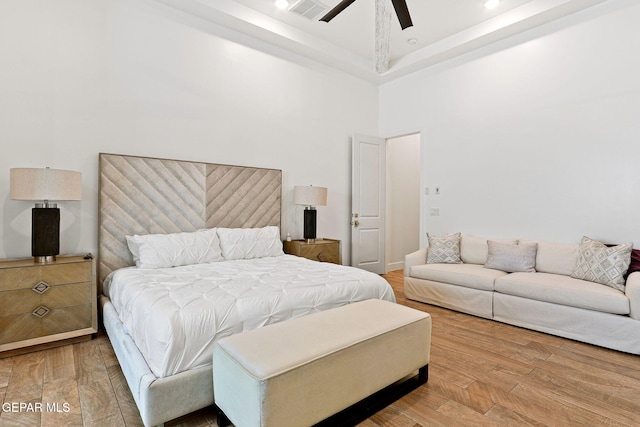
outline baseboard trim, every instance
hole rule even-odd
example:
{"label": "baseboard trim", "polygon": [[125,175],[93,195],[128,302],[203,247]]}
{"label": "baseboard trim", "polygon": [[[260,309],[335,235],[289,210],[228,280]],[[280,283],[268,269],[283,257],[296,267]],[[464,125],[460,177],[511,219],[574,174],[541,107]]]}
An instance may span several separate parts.
{"label": "baseboard trim", "polygon": [[402,261],[398,261],[400,262],[388,263],[386,266],[387,272],[389,272],[397,270],[403,270],[404,268],[404,262]]}

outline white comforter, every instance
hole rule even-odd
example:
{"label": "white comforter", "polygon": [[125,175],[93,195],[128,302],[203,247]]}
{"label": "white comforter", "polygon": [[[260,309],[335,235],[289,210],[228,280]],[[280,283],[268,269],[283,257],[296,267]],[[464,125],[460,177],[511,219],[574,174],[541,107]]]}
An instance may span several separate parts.
{"label": "white comforter", "polygon": [[289,255],[248,260],[237,260],[159,269],[124,268],[111,273],[104,282],[104,294],[110,298],[126,330],[133,338],[153,373],[160,378],[211,363],[214,342],[222,337],[292,318],[362,300],[375,298],[395,301],[393,290],[387,282],[378,275],[355,268],[326,263],[321,263]]}

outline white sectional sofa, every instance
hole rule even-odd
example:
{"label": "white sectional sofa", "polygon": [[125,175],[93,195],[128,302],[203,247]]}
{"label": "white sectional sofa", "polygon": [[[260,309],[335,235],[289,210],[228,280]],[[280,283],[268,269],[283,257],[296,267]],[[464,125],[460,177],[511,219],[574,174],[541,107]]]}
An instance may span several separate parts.
{"label": "white sectional sofa", "polygon": [[[424,248],[405,257],[404,278],[404,291],[407,298],[530,329],[634,354],[640,354],[640,272],[632,272],[621,285],[613,286],[575,278],[582,275],[575,272],[580,257],[598,255],[599,248],[593,253],[580,244],[496,240],[469,236],[459,236],[459,260],[441,262],[431,259],[428,264],[429,248]],[[534,265],[528,272],[519,271],[509,272],[514,268],[494,269],[495,253],[488,248],[507,247],[518,244],[536,246]],[[606,274],[597,267],[596,273]],[[629,245],[627,253],[632,252]]]}

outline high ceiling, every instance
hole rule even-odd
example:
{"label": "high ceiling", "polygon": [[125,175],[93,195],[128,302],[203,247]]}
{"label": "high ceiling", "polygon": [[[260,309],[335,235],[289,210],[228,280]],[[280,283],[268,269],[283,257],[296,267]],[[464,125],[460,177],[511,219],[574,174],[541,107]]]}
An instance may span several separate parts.
{"label": "high ceiling", "polygon": [[[389,0],[357,0],[329,23],[318,21],[324,14],[338,4],[341,0],[289,0],[289,8],[277,9],[274,0],[156,0],[167,5],[304,56],[371,81],[381,83],[465,53],[501,39],[580,11],[607,0],[502,0],[495,9],[484,8],[484,0],[406,0],[414,25],[402,31]],[[387,25],[376,25],[376,11],[388,7]],[[310,18],[301,15],[299,10],[319,11]],[[386,60],[386,67],[382,71],[377,65],[381,59]]]}

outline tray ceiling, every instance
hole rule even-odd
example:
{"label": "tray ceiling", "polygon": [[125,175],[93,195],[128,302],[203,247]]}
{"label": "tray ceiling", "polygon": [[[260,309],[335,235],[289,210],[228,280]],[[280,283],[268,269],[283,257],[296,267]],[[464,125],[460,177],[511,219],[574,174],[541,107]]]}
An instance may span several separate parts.
{"label": "tray ceiling", "polygon": [[[316,15],[315,11],[327,11],[337,5],[341,0],[289,0],[289,8],[277,9],[274,0],[155,0],[164,4],[241,33],[376,83],[381,83],[468,52],[486,45],[583,10],[606,0],[502,0],[496,9],[484,8],[484,0],[406,0],[414,25],[402,31],[389,0],[357,0],[329,23],[318,21],[323,14]],[[386,23],[376,25],[376,18],[380,19],[386,3],[388,10]],[[313,5],[311,17],[300,14]],[[377,67],[381,60],[387,67]]]}

